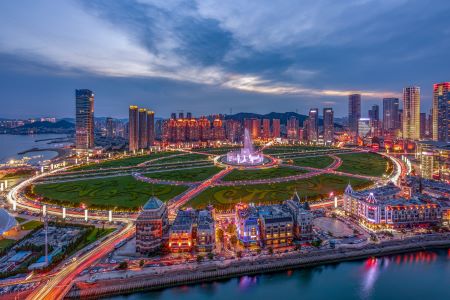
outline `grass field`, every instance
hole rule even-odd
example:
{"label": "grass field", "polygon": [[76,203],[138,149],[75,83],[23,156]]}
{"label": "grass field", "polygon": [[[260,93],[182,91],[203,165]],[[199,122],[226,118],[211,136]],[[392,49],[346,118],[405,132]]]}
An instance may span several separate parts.
{"label": "grass field", "polygon": [[148,155],[144,155],[129,157],[118,159],[105,161],[100,163],[92,163],[88,165],[85,165],[73,168],[72,170],[76,171],[87,170],[93,170],[102,168],[103,169],[120,167],[131,166],[135,166],[146,161],[158,158],[177,154],[181,152],[169,151],[167,152],[161,152],[155,153]]}
{"label": "grass field", "polygon": [[380,177],[384,174],[389,175],[392,171],[392,162],[388,159],[378,154],[372,153],[354,153],[350,154],[343,154],[337,155],[342,159],[343,164],[336,170],[353,174],[357,174],[371,176],[376,176]]}
{"label": "grass field", "polygon": [[10,239],[1,239],[0,242],[0,251],[5,248],[9,247],[10,246],[16,242],[16,240]]}
{"label": "grass field", "polygon": [[275,184],[252,185],[229,187],[214,187],[206,190],[187,203],[186,206],[191,206],[195,208],[202,208],[210,203],[219,209],[227,209],[231,208],[240,201],[249,203],[252,202],[256,204],[265,204],[278,203],[291,198],[296,190],[301,197],[308,197],[309,201],[327,197],[330,192],[338,193],[342,193],[349,181],[355,189],[360,189],[368,186],[372,183],[367,180],[348,177],[326,174],[307,179]]}
{"label": "grass field", "polygon": [[35,194],[45,197],[44,201],[67,205],[78,206],[83,203],[92,208],[108,208],[137,209],[141,206],[146,203],[150,196],[154,195],[164,201],[168,200],[185,191],[188,187],[180,186],[173,186],[153,184],[138,181],[130,176],[123,176],[121,177],[116,177],[75,181],[71,182],[46,184],[35,185],[33,190]]}
{"label": "grass field", "polygon": [[32,230],[38,227],[44,223],[41,222],[36,220],[32,220],[27,222],[23,224],[21,224],[22,231],[23,230]]}
{"label": "grass field", "polygon": [[27,221],[27,219],[19,217],[15,217],[16,221],[20,224],[26,221]]}
{"label": "grass field", "polygon": [[325,168],[331,164],[334,160],[330,157],[328,156],[318,156],[314,157],[300,158],[293,159],[293,164],[299,166],[303,166],[307,167],[318,168],[320,169]]}
{"label": "grass field", "polygon": [[301,152],[318,150],[322,150],[333,149],[329,147],[319,146],[305,146],[299,145],[297,146],[276,146],[267,148],[263,150],[264,155],[265,154],[278,154],[292,152]]}
{"label": "grass field", "polygon": [[211,155],[220,155],[225,154],[228,152],[237,150],[241,148],[242,147],[224,147],[222,148],[205,148],[191,149],[194,151],[202,152],[211,153]]}
{"label": "grass field", "polygon": [[144,174],[145,176],[150,178],[166,180],[183,181],[201,181],[211,177],[222,170],[221,168],[213,166],[214,167],[197,168],[182,170],[177,170],[162,172]]}
{"label": "grass field", "polygon": [[232,171],[221,179],[224,181],[230,181],[249,180],[264,179],[284,177],[296,175],[306,173],[306,171],[292,169],[285,167],[279,167],[275,168],[264,169],[248,170],[236,170],[236,169]]}
{"label": "grass field", "polygon": [[208,156],[207,155],[192,153],[193,154],[188,154],[179,156],[171,157],[164,158],[158,161],[158,164],[173,163],[186,162],[190,161],[203,160],[207,160],[208,158]]}

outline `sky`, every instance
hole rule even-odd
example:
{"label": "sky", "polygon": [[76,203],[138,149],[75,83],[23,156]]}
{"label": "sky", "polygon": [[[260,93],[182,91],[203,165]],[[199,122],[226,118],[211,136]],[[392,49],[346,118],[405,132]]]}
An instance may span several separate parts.
{"label": "sky", "polygon": [[219,113],[255,112],[260,113],[295,111],[306,114],[310,108],[333,107],[336,116],[346,116],[348,106],[348,94],[355,92],[362,93],[363,117],[372,104],[381,104],[382,97],[401,96],[403,87],[413,85],[421,86],[423,112],[430,109],[433,83],[450,81],[450,1],[446,0],[245,0],[113,0],[3,0],[0,4],[0,117],[8,118],[46,116],[74,117],[75,88],[87,88],[95,91],[95,115],[100,116],[127,117],[129,105],[133,104],[153,109],[158,117],[167,117],[172,112],[189,111],[196,115]]}

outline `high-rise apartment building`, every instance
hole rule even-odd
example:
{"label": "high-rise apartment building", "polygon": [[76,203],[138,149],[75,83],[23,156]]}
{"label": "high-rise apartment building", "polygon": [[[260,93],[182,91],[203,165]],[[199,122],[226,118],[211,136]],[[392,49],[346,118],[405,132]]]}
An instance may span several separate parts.
{"label": "high-rise apartment building", "polygon": [[386,131],[390,131],[400,129],[401,126],[399,122],[399,99],[397,98],[384,98],[383,101],[383,130]]}
{"label": "high-rise apartment building", "polygon": [[129,109],[129,122],[128,129],[129,135],[128,133],[129,141],[129,151],[133,152],[134,151],[138,150],[139,146],[139,122],[138,107],[136,106],[130,106]]}
{"label": "high-rise apartment building", "polygon": [[295,116],[291,116],[287,121],[287,138],[291,140],[297,140],[298,138],[298,120]]}
{"label": "high-rise apartment building", "polygon": [[432,134],[433,140],[438,141],[450,143],[450,82],[444,82],[442,83],[434,84],[433,89],[433,108],[432,117],[433,123]]}
{"label": "high-rise apartment building", "polygon": [[334,113],[332,108],[324,108],[323,111],[323,136],[325,145],[330,145],[333,143],[334,139]]}
{"label": "high-rise apartment building", "polygon": [[263,119],[262,122],[262,138],[265,139],[269,139],[271,137],[270,126],[270,119]]}
{"label": "high-rise apartment building", "polygon": [[377,105],[373,105],[371,109],[368,112],[370,123],[371,128],[372,136],[379,136],[380,134],[380,127],[381,127],[379,115],[379,106]]}
{"label": "high-rise apartment building", "polygon": [[149,147],[154,145],[155,143],[155,126],[154,115],[154,111],[148,110],[147,113],[147,127],[148,141],[148,145]]}
{"label": "high-rise apartment building", "polygon": [[407,139],[416,140],[420,140],[420,87],[414,86],[403,88],[403,115],[402,119],[403,123],[403,138]]}
{"label": "high-rise apartment building", "polygon": [[139,111],[139,147],[140,149],[144,149],[148,148],[148,136],[147,117],[147,109],[144,108],[140,108]]}
{"label": "high-rise apartment building", "polygon": [[280,119],[272,119],[272,137],[275,138],[280,138],[281,134],[281,132]]}
{"label": "high-rise apartment building", "polygon": [[111,138],[113,137],[115,133],[114,126],[114,122],[113,118],[109,117],[107,117],[106,120],[106,137]]}
{"label": "high-rise apartment building", "polygon": [[85,151],[94,147],[94,93],[87,89],[78,89],[75,91],[76,101],[76,149],[80,151]]}
{"label": "high-rise apartment building", "polygon": [[426,113],[420,113],[420,138],[422,139],[426,137],[427,118]]}
{"label": "high-rise apartment building", "polygon": [[316,108],[311,108],[309,112],[309,118],[308,137],[308,141],[316,143],[318,140],[319,114],[318,109]]}
{"label": "high-rise apartment building", "polygon": [[361,95],[359,94],[351,94],[353,95],[349,95],[348,116],[349,128],[351,133],[355,138],[358,134],[358,122],[361,117]]}

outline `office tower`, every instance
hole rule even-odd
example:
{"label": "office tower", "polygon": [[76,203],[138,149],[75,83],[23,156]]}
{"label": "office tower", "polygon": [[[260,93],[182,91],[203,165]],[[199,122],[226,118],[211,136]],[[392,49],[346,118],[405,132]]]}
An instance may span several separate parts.
{"label": "office tower", "polygon": [[383,129],[384,131],[388,131],[395,130],[400,128],[399,117],[399,99],[397,98],[384,98],[383,101]]}
{"label": "office tower", "polygon": [[426,113],[420,113],[420,137],[421,139],[425,138],[426,134],[426,132],[427,118]]}
{"label": "office tower", "polygon": [[309,129],[307,135],[308,133],[308,141],[311,142],[317,142],[318,140],[318,134],[319,120],[319,116],[318,109],[316,108],[311,108],[309,112]]}
{"label": "office tower", "polygon": [[146,149],[148,146],[148,133],[147,128],[147,109],[143,108],[141,108],[137,111],[139,111],[139,140],[138,145],[139,143],[139,149]]}
{"label": "office tower", "polygon": [[437,141],[446,142],[450,142],[450,82],[445,82],[443,83],[434,84],[433,89],[433,111],[432,115],[433,123],[433,140]]}
{"label": "office tower", "polygon": [[332,144],[334,140],[334,113],[332,108],[324,108],[323,111],[323,134],[324,142],[327,146],[328,145]]}
{"label": "office tower", "polygon": [[373,105],[371,109],[368,112],[369,117],[370,121],[372,136],[379,136],[380,134],[380,129],[379,110],[379,106],[377,105]]}
{"label": "office tower", "polygon": [[281,135],[280,123],[280,119],[273,119],[272,122],[272,137],[275,138],[279,138]]}
{"label": "office tower", "polygon": [[426,133],[427,137],[431,137],[432,139],[433,122],[433,109],[430,109],[430,111],[427,117],[426,124]]}
{"label": "office tower", "polygon": [[403,124],[403,138],[408,139],[415,140],[419,140],[420,136],[420,88],[416,86],[411,86],[403,89],[403,114],[402,118]]}
{"label": "office tower", "polygon": [[298,120],[295,116],[291,116],[287,121],[287,138],[291,140],[297,140],[298,138]]}
{"label": "office tower", "polygon": [[361,117],[361,95],[359,94],[351,94],[353,95],[349,95],[348,116],[349,127],[351,134],[355,137],[357,136],[358,132],[358,122]]}
{"label": "office tower", "polygon": [[106,120],[106,137],[111,138],[114,136],[114,122],[112,118],[111,117],[107,117]]}
{"label": "office tower", "polygon": [[370,119],[368,118],[360,118],[358,121],[358,134],[361,139],[362,139],[368,136],[371,130],[370,121]]}
{"label": "office tower", "polygon": [[78,89],[75,91],[76,101],[76,149],[83,151],[94,148],[94,93],[87,89]]}
{"label": "office tower", "polygon": [[154,115],[154,111],[148,110],[147,113],[147,127],[148,141],[148,145],[149,147],[154,145],[155,143],[155,126]]}
{"label": "office tower", "polygon": [[269,139],[271,137],[270,126],[270,119],[263,119],[262,122],[262,138],[265,139]]}
{"label": "office tower", "polygon": [[130,106],[129,109],[129,123],[128,127],[129,147],[129,151],[135,151],[138,149],[139,145],[139,128],[138,126],[139,122],[138,111],[138,107],[136,106]]}

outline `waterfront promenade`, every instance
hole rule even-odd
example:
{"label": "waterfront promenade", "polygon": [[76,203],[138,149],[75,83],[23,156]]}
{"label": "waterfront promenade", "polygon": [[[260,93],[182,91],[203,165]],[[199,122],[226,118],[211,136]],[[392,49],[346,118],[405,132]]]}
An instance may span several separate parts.
{"label": "waterfront promenade", "polygon": [[332,250],[316,250],[308,252],[300,252],[269,255],[261,255],[257,257],[245,257],[240,259],[221,261],[211,261],[198,264],[194,263],[190,266],[183,264],[183,271],[176,269],[169,271],[158,271],[157,269],[131,274],[125,271],[119,273],[109,279],[104,278],[100,279],[96,283],[88,284],[81,282],[76,282],[65,298],[70,299],[80,298],[85,299],[91,299],[120,294],[130,293],[140,291],[159,289],[188,284],[219,280],[238,276],[280,271],[292,268],[313,266],[323,264],[367,258],[434,248],[445,247],[450,247],[450,234],[442,235],[417,236],[399,240],[386,241],[376,244],[368,244],[361,247],[344,247]]}

